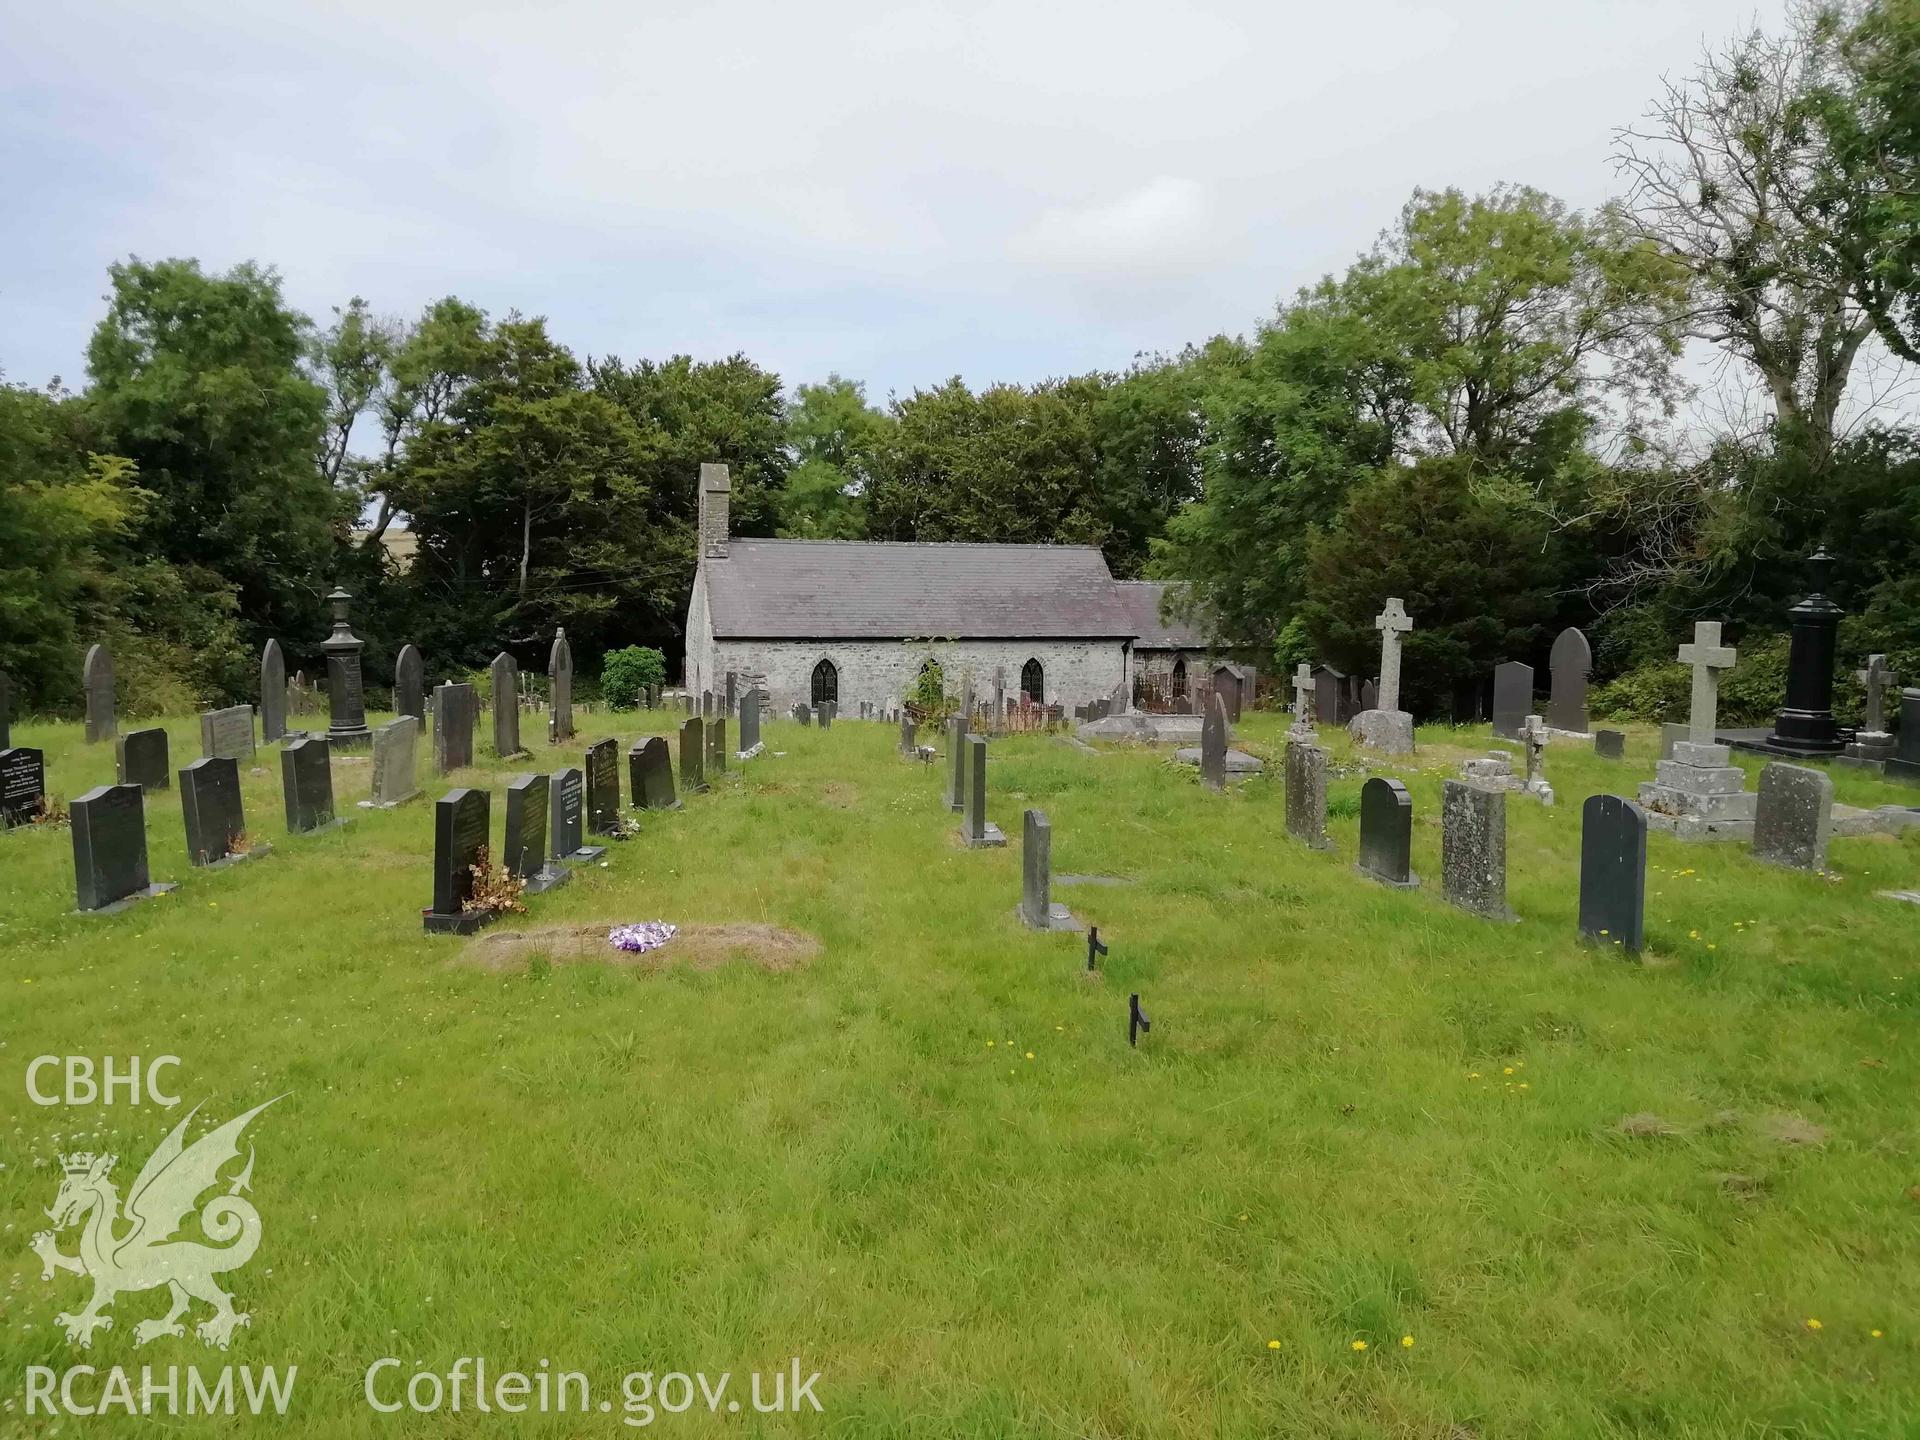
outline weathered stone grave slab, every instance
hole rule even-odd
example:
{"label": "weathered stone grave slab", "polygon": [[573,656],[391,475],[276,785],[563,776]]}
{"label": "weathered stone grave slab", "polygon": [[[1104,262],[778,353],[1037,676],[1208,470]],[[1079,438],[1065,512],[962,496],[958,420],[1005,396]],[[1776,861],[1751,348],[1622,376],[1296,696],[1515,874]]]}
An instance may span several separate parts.
{"label": "weathered stone grave slab", "polygon": [[1625,749],[1626,737],[1623,731],[1602,728],[1594,732],[1594,747],[1597,757],[1617,760],[1625,758]]}
{"label": "weathered stone grave slab", "polygon": [[433,699],[433,735],[436,772],[443,775],[458,769],[469,767],[474,763],[474,734],[477,710],[477,695],[472,685],[464,683],[444,683],[435,689]]}
{"label": "weathered stone grave slab", "polygon": [[480,864],[488,846],[490,826],[490,796],[486,790],[465,787],[453,789],[436,802],[433,868],[433,905],[422,912],[423,928],[429,933],[470,934],[495,919],[491,912],[464,908],[475,890],[474,868]]}
{"label": "weathered stone grave slab", "polygon": [[144,792],[138,785],[97,786],[74,801],[70,809],[77,910],[84,913],[109,914],[122,910],[135,901],[175,890],[177,885],[150,881],[144,819]]}
{"label": "weathered stone grave slab", "polygon": [[1602,794],[1588,797],[1582,808],[1578,928],[1582,938],[1636,955],[1643,949],[1648,825],[1644,811],[1634,802],[1618,796]]}
{"label": "weathered stone grave slab", "polygon": [[405,643],[399,652],[395,663],[394,706],[396,715],[409,716],[424,723],[426,716],[425,702],[426,698],[423,656],[413,644]]}
{"label": "weathered stone grave slab", "polygon": [[398,718],[372,731],[372,788],[370,800],[358,802],[364,808],[391,809],[414,798],[420,793],[416,780],[416,751],[421,721],[411,714],[401,714]]}
{"label": "weathered stone grave slab", "polygon": [[287,827],[291,833],[310,833],[344,824],[335,809],[330,762],[330,742],[325,737],[301,736],[287,743],[281,751],[283,790]]}
{"label": "weathered stone grave slab", "polygon": [[679,735],[679,775],[681,792],[690,795],[704,793],[708,788],[705,778],[705,721],[698,715],[689,717],[683,722]]}
{"label": "weathered stone grave slab", "polygon": [[1833,788],[1831,777],[1822,770],[1775,761],[1762,768],[1753,827],[1753,854],[1756,859],[1789,868],[1824,872],[1832,828]]}
{"label": "weathered stone grave slab", "polygon": [[287,685],[284,655],[277,639],[269,638],[263,649],[260,671],[260,696],[259,711],[262,743],[276,743],[287,735]]}
{"label": "weathered stone grave slab", "polygon": [[83,686],[85,698],[85,737],[88,743],[97,743],[113,738],[117,732],[117,721],[114,668],[110,652],[104,645],[96,644],[89,648],[83,664]]}
{"label": "weathered stone grave slab", "polygon": [[966,732],[964,719],[955,715],[946,722],[946,735],[948,750],[948,778],[946,800],[949,811],[956,813],[963,811],[966,767],[965,742]]}
{"label": "weathered stone grave slab", "polygon": [[1084,928],[1073,916],[1065,905],[1052,902],[1050,896],[1051,850],[1050,822],[1044,812],[1028,808],[1024,813],[1022,857],[1023,885],[1019,916],[1030,929],[1078,932]]}
{"label": "weathered stone grave slab", "polygon": [[238,705],[200,713],[200,722],[203,758],[251,760],[256,751],[253,706]]}
{"label": "weathered stone grave slab", "polygon": [[763,746],[761,735],[761,698],[757,689],[749,688],[738,697],[739,730],[737,759],[744,761],[755,757],[761,753]]}
{"label": "weathered stone grave slab", "polygon": [[521,742],[518,696],[519,674],[517,663],[509,653],[503,651],[497,654],[490,667],[490,686],[492,701],[493,744],[496,756],[510,758],[528,753]]}
{"label": "weathered stone grave slab", "polygon": [[1226,755],[1228,746],[1229,724],[1228,708],[1225,699],[1216,692],[1209,701],[1203,723],[1199,759],[1199,773],[1202,786],[1216,792],[1224,789],[1226,781]]}
{"label": "weathered stone grave slab", "polygon": [[548,829],[550,813],[550,781],[545,774],[523,774],[509,783],[506,798],[502,858],[508,872],[523,881],[525,895],[539,894],[563,884],[571,873],[548,862]]}
{"label": "weathered stone grave slab", "polygon": [[1412,799],[1404,783],[1391,777],[1374,776],[1365,781],[1361,791],[1359,857],[1355,868],[1366,877],[1395,888],[1414,889],[1420,884],[1411,867]]}
{"label": "weathered stone grave slab", "polygon": [[706,771],[716,777],[726,772],[728,761],[728,719],[722,714],[714,717],[706,726]]}
{"label": "weathered stone grave slab", "polygon": [[1592,666],[1591,648],[1584,634],[1577,627],[1567,627],[1557,637],[1549,654],[1550,692],[1547,721],[1553,729],[1578,734],[1587,733],[1587,708],[1588,679]]}
{"label": "weathered stone grave slab", "polygon": [[1465,780],[1443,781],[1442,842],[1443,894],[1450,903],[1479,917],[1506,922],[1518,920],[1506,903],[1506,793]]}
{"label": "weathered stone grave slab", "polygon": [[669,810],[681,808],[675,792],[673,766],[669,744],[664,736],[652,736],[635,745],[629,752],[630,787],[633,806],[653,810]]}
{"label": "weathered stone grave slab", "polygon": [[270,847],[247,838],[237,761],[228,757],[206,757],[190,763],[178,773],[189,860],[195,867],[215,867],[265,854]]}
{"label": "weathered stone grave slab", "polygon": [[1328,756],[1325,749],[1306,741],[1289,738],[1285,748],[1286,827],[1289,835],[1315,849],[1329,849],[1332,843],[1326,831],[1327,779]]}
{"label": "weathered stone grave slab", "polygon": [[968,735],[964,738],[966,770],[961,836],[969,848],[1000,847],[1006,844],[1004,833],[987,819],[987,777],[988,741],[984,736]]}
{"label": "weathered stone grave slab", "polygon": [[571,649],[563,628],[557,628],[549,657],[549,741],[556,744],[569,740],[575,732],[571,700],[574,671]]}
{"label": "weathered stone grave slab", "polygon": [[11,747],[0,751],[0,828],[11,829],[32,822],[41,811],[46,793],[44,753],[35,747]]}
{"label": "weathered stone grave slab", "polygon": [[1524,662],[1512,661],[1497,666],[1494,673],[1494,690],[1492,727],[1494,735],[1517,741],[1523,738],[1522,728],[1527,716],[1533,709],[1533,668]]}
{"label": "weathered stone grave slab", "polygon": [[148,791],[163,791],[171,788],[170,745],[168,733],[163,728],[153,727],[130,732],[116,738],[116,764],[119,783],[137,785]]}

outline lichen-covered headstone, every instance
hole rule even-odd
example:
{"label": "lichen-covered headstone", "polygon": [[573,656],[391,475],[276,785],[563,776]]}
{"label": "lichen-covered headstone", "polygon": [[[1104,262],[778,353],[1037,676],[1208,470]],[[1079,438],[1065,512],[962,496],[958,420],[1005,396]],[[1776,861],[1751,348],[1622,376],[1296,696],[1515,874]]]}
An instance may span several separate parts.
{"label": "lichen-covered headstone", "polygon": [[203,757],[251,761],[256,751],[253,706],[238,705],[202,712],[200,718]]}
{"label": "lichen-covered headstone", "polygon": [[420,721],[411,714],[404,714],[373,731],[371,798],[362,804],[369,808],[392,808],[413,798],[420,793],[416,781],[416,755]]}
{"label": "lichen-covered headstone", "polygon": [[1470,781],[1448,780],[1443,782],[1442,832],[1442,880],[1444,897],[1457,907],[1484,918],[1507,922],[1516,919],[1506,902],[1506,793]]}
{"label": "lichen-covered headstone", "polygon": [[1288,738],[1285,748],[1285,803],[1286,827],[1290,836],[1314,849],[1327,849],[1332,846],[1326,828],[1328,754],[1324,748],[1298,738]]}
{"label": "lichen-covered headstone", "polygon": [[1200,781],[1206,789],[1222,791],[1226,783],[1226,760],[1229,737],[1229,711],[1225,698],[1216,690],[1209,699],[1202,726],[1199,766]]}
{"label": "lichen-covered headstone", "polygon": [[1832,819],[1833,787],[1831,777],[1821,770],[1782,762],[1771,762],[1762,769],[1753,826],[1753,852],[1755,859],[1790,868],[1815,871],[1825,871]]}
{"label": "lichen-covered headstone", "polygon": [[504,758],[517,756],[527,753],[521,743],[518,697],[519,675],[517,663],[509,653],[503,651],[496,656],[490,667],[490,687],[492,699],[493,741],[496,755]]}

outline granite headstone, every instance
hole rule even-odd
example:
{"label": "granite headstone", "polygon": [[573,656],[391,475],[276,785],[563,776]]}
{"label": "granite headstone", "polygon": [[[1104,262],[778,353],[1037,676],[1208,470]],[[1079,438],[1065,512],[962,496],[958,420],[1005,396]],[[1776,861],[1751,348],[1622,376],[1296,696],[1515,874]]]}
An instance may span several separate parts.
{"label": "granite headstone", "polygon": [[1753,855],[1757,859],[1783,867],[1824,872],[1832,823],[1833,787],[1831,777],[1823,770],[1776,761],[1766,764],[1761,772],[1753,829]]}
{"label": "granite headstone", "polygon": [[432,908],[422,912],[423,928],[430,933],[470,934],[494,918],[490,911],[465,909],[476,888],[474,870],[486,855],[490,828],[490,796],[486,790],[456,787],[436,802]]}
{"label": "granite headstone", "polygon": [[119,783],[139,786],[148,791],[171,789],[171,774],[168,732],[162,728],[154,727],[130,732],[116,738],[116,758]]}
{"label": "granite headstone", "polygon": [[1506,901],[1506,792],[1459,779],[1443,781],[1442,834],[1442,869],[1444,898],[1458,907],[1483,918],[1505,921],[1516,920]]}
{"label": "granite headstone", "polygon": [[44,752],[32,747],[12,747],[0,751],[0,828],[10,829],[32,822],[41,811],[46,793]]}
{"label": "granite headstone", "polygon": [[280,753],[287,828],[293,833],[305,833],[329,827],[337,823],[330,767],[330,741],[324,737],[301,736],[287,743]]}
{"label": "granite headstone", "polygon": [[1398,889],[1416,889],[1419,883],[1411,868],[1412,799],[1404,783],[1391,777],[1374,776],[1366,781],[1361,790],[1358,871],[1365,876]]}
{"label": "granite headstone", "polygon": [[150,880],[144,822],[144,792],[139,786],[118,785],[94,787],[72,803],[70,814],[78,911],[112,913],[135,900],[177,889],[173,883],[155,883]]}
{"label": "granite headstone", "polygon": [[259,713],[261,728],[261,742],[269,744],[282,740],[287,733],[287,679],[283,653],[277,639],[269,638],[263,649],[260,671]]}

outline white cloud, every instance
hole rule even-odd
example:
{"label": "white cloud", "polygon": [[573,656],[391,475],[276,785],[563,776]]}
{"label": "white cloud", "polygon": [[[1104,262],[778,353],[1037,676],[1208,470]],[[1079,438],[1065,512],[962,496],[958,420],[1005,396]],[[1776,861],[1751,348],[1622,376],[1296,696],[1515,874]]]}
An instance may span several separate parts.
{"label": "white cloud", "polygon": [[1046,209],[1032,224],[1014,236],[1008,249],[1015,258],[1065,270],[1127,275],[1140,272],[1158,274],[1198,265],[1221,255],[1227,247],[1218,212],[1207,186],[1190,178],[1158,176],[1112,199]]}

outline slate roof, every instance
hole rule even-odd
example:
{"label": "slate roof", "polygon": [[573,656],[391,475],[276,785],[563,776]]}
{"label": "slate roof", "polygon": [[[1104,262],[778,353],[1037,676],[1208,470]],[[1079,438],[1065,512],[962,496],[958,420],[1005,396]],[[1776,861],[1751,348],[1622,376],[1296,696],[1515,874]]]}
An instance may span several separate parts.
{"label": "slate roof", "polygon": [[732,538],[729,557],[702,560],[710,618],[715,638],[792,639],[1031,638],[1129,638],[1135,634],[1133,615],[1097,546],[782,540]]}
{"label": "slate roof", "polygon": [[1163,621],[1160,614],[1160,602],[1166,587],[1164,583],[1149,581],[1117,581],[1114,585],[1133,627],[1136,649],[1208,649],[1208,640],[1196,625],[1181,619]]}

